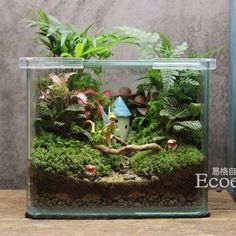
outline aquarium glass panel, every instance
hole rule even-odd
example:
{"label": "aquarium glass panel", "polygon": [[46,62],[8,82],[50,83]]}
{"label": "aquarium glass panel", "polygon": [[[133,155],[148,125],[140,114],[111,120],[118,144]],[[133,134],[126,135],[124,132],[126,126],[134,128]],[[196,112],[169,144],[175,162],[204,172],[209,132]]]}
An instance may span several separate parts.
{"label": "aquarium glass panel", "polygon": [[34,218],[115,218],[158,217],[195,217],[208,215],[207,194],[207,189],[196,188],[197,182],[196,173],[207,173],[208,133],[208,104],[210,71],[216,68],[215,59],[168,59],[125,61],[121,60],[115,60],[88,61],[72,58],[20,58],[20,67],[25,69],[27,82],[28,113],[28,171],[26,216]]}
{"label": "aquarium glass panel", "polygon": [[[236,168],[236,46],[235,42],[236,38],[236,28],[235,30],[236,22],[236,14],[235,16],[236,8],[236,2],[232,0],[230,2],[230,59],[229,70],[230,74],[229,78],[229,122],[228,155],[228,168],[232,168],[233,172]],[[236,201],[236,189],[231,186],[229,190],[232,195],[232,196]],[[231,178],[231,179],[236,177],[233,175],[229,177]]]}

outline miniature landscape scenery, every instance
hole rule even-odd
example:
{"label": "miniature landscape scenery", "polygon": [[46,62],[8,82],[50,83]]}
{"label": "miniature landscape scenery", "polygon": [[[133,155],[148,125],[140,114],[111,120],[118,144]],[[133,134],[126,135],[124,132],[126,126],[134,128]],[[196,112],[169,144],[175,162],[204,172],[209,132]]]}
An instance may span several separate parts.
{"label": "miniature landscape scenery", "polygon": [[[200,173],[204,171],[205,156],[202,151],[203,133],[203,127],[201,123],[201,116],[203,108],[200,91],[201,83],[201,72],[194,70],[176,70],[154,69],[150,67],[141,68],[140,75],[135,80],[139,82],[135,89],[123,86],[114,91],[109,89],[103,90],[103,72],[104,68],[100,66],[92,67],[85,67],[81,69],[60,69],[44,71],[45,74],[34,78],[37,82],[37,93],[34,101],[35,115],[31,123],[35,131],[29,163],[31,206],[46,208],[81,208],[118,207],[122,208],[159,207],[197,207],[202,205],[203,197],[203,192],[195,188],[196,182],[195,173]],[[28,19],[29,27],[36,27],[39,41],[47,48],[48,56],[71,58],[83,58],[84,62],[91,60],[106,60],[111,57],[115,46],[129,45],[136,48],[140,51],[142,59],[164,58],[199,57],[209,56],[211,52],[202,55],[189,52],[187,43],[183,43],[174,47],[166,36],[162,33],[151,33],[131,27],[120,27],[109,33],[100,32],[94,35],[90,34],[91,25],[86,29],[79,31],[72,24],[64,24],[54,17],[38,9],[36,18]],[[109,82],[105,85],[109,87]]]}

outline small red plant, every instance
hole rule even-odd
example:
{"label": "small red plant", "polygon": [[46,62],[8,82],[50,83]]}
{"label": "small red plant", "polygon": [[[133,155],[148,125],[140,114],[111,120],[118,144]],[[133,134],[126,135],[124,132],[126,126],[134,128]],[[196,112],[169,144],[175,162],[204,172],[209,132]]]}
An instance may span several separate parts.
{"label": "small red plant", "polygon": [[112,94],[110,90],[105,90],[102,94],[106,97],[110,99],[112,98]]}

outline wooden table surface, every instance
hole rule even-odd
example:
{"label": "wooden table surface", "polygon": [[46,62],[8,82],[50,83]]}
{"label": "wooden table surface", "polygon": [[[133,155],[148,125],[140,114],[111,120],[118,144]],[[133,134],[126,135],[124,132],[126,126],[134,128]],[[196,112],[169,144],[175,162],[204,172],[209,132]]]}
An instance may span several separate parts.
{"label": "wooden table surface", "polygon": [[101,220],[35,220],[24,218],[25,196],[25,190],[0,190],[0,236],[54,236],[71,236],[75,235],[90,236],[95,236],[99,235],[106,236],[120,236],[127,235],[129,236],[136,235],[134,236],[163,235],[217,235],[224,236],[229,235],[236,236],[236,202],[234,202],[226,191],[223,191],[219,193],[215,191],[210,191],[209,198],[209,204],[211,213],[211,217],[206,218],[174,219],[143,219]]}

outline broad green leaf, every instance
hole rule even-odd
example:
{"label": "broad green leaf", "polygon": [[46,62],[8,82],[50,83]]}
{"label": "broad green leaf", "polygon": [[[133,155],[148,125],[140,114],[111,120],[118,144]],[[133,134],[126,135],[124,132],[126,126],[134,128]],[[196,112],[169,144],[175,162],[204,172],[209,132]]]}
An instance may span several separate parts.
{"label": "broad green leaf", "polygon": [[185,130],[185,127],[184,127],[180,125],[173,125],[173,129],[177,132],[181,132],[181,131]]}
{"label": "broad green leaf", "polygon": [[201,130],[202,126],[199,120],[194,120],[196,121],[179,121],[174,124],[179,125],[183,127],[184,127],[185,130],[189,129],[192,130]]}
{"label": "broad green leaf", "polygon": [[78,58],[82,57],[84,46],[85,46],[84,43],[78,43],[75,48],[74,55],[74,56]]}
{"label": "broad green leaf", "polygon": [[174,86],[174,81],[176,80],[176,76],[180,75],[179,74],[179,71],[175,70],[170,70],[164,69],[166,70],[161,70],[161,74],[163,86],[163,88],[166,92],[167,91],[172,87]]}
{"label": "broad green leaf", "polygon": [[160,112],[161,117],[162,116],[165,116],[172,120],[177,119],[189,117],[191,115],[186,104],[178,104],[178,102],[176,99],[167,97],[166,99],[165,97],[163,104],[164,102],[163,108]]}
{"label": "broad green leaf", "polygon": [[184,78],[186,79],[182,79],[182,83],[183,82],[187,84],[195,86],[199,86],[199,82],[190,78]]}

